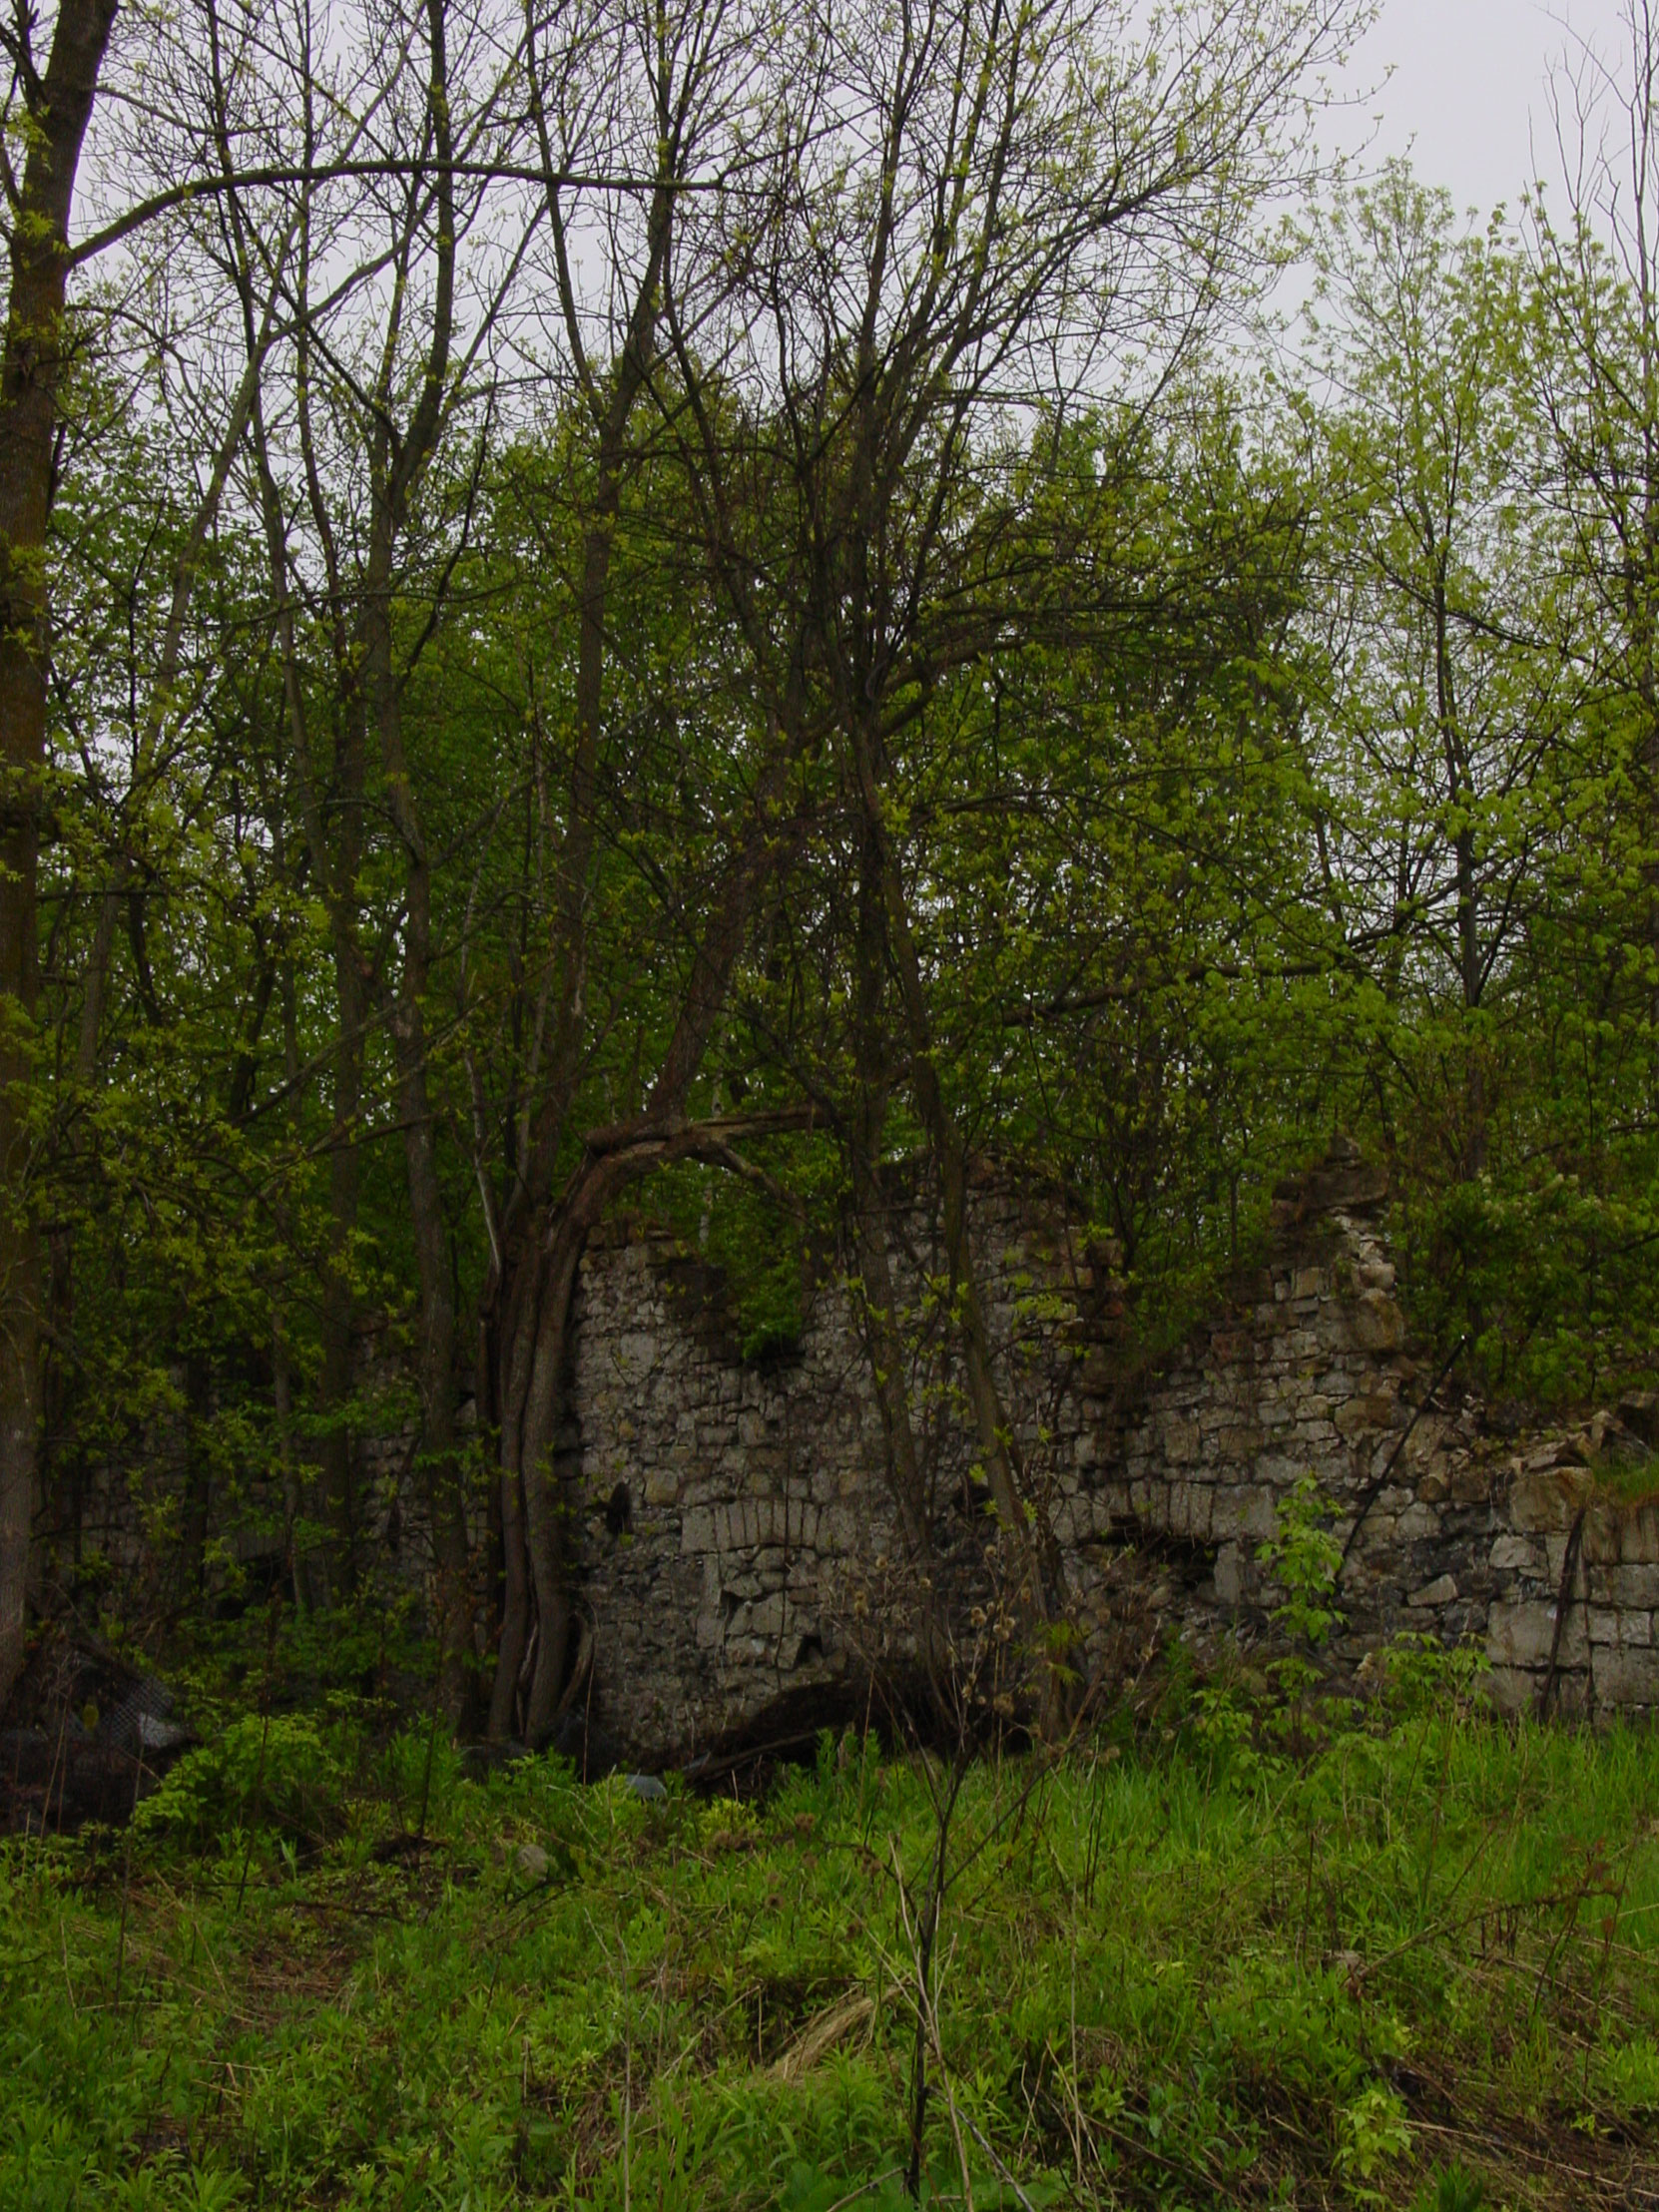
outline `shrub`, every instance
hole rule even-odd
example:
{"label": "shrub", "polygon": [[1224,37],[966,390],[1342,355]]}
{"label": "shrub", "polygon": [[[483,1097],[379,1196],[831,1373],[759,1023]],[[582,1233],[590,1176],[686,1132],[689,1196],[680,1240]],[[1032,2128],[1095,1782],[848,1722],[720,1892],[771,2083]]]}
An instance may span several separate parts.
{"label": "shrub", "polygon": [[310,1715],[284,1714],[263,1718],[250,1714],[232,1723],[212,1742],[186,1754],[138,1809],[134,1824],[141,1834],[163,1835],[198,1848],[233,1828],[269,1828],[294,1838],[316,1839],[338,1829],[353,1767],[350,1748],[338,1729],[322,1729]]}

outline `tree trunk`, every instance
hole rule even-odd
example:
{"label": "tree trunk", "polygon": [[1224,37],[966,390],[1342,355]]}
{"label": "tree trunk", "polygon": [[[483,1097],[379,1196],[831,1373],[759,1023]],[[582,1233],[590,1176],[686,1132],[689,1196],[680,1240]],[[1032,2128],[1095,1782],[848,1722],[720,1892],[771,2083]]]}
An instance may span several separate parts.
{"label": "tree trunk", "polygon": [[[1479,895],[1474,834],[1466,821],[1455,830],[1452,841],[1455,885],[1458,981],[1463,1013],[1464,1125],[1459,1151],[1459,1173],[1466,1178],[1478,1177],[1487,1163],[1487,1106],[1482,1049],[1476,1025],[1483,984],[1479,935]],[[1473,797],[1462,738],[1450,642],[1444,547],[1429,547],[1435,564],[1433,599],[1436,705],[1449,802],[1453,810],[1466,809]]]}
{"label": "tree trunk", "polygon": [[[568,817],[554,871],[553,1017],[541,1097],[510,1202],[502,1208],[502,1253],[485,1305],[484,1328],[494,1339],[498,1359],[495,1398],[499,1420],[499,1502],[504,1564],[503,1617],[487,1727],[494,1741],[509,1734],[531,1627],[531,1610],[553,1586],[557,1541],[548,1519],[553,1476],[525,1454],[525,1420],[536,1360],[544,1359],[540,1388],[558,1390],[544,1364],[565,1354],[540,1351],[544,1322],[563,1343],[564,1320],[556,1319],[552,1263],[560,1232],[553,1177],[575,1095],[582,1055],[587,967],[586,900],[598,822],[596,800],[606,657],[608,586],[623,481],[631,459],[634,414],[655,363],[664,271],[684,150],[677,130],[666,131],[658,142],[659,173],[648,219],[646,262],[633,290],[624,337],[607,384],[593,376],[582,341],[570,273],[564,217],[533,47],[530,56],[531,99],[546,175],[547,210],[555,245],[562,306],[585,401],[597,435],[595,491],[585,519]],[[569,1620],[562,1599],[550,1599],[560,1617],[551,1622],[543,1611],[531,1703],[539,1713],[547,1704],[547,1667],[561,1668]],[[579,1243],[571,1263],[570,1296],[580,1258]]]}
{"label": "tree trunk", "polygon": [[618,1191],[666,1159],[698,1156],[713,1140],[686,1122],[687,1103],[719,1019],[760,888],[787,859],[801,834],[802,819],[783,811],[806,739],[801,729],[773,726],[768,756],[757,780],[749,822],[720,883],[702,937],[695,946],[677,1020],[641,1115],[621,1128],[590,1134],[584,1159],[561,1193],[520,1214],[501,1281],[500,1472],[504,1526],[510,1524],[522,1501],[527,1569],[523,1614],[507,1614],[491,1703],[491,1731],[504,1734],[528,1634],[528,1599],[533,1593],[539,1639],[527,1704],[526,1735],[532,1746],[544,1739],[556,1716],[571,1616],[564,1505],[553,1462],[570,1352],[569,1332],[576,1282],[586,1238]]}
{"label": "tree trunk", "polygon": [[911,1092],[939,1180],[943,1239],[950,1275],[955,1318],[979,1446],[996,1509],[1015,1564],[1014,1606],[1025,1627],[1030,1657],[1043,1671],[1042,1717],[1045,1733],[1061,1727],[1069,1701],[1052,1644],[1052,1631],[1065,1622],[1068,1598],[1062,1557],[1034,1499],[1028,1498],[1011,1426],[997,1384],[967,1221],[967,1174],[965,1150],[946,1103],[938,1076],[935,1037],[909,918],[900,864],[886,831],[876,777],[874,735],[861,727],[851,734],[866,835],[879,859],[887,943],[897,983],[910,1063]]}
{"label": "tree trunk", "polygon": [[909,1049],[912,1092],[939,1178],[943,1239],[954,1292],[970,1400],[993,1497],[1020,1564],[1022,1604],[1039,1618],[1052,1619],[1065,1594],[1056,1577],[1057,1557],[1045,1557],[1052,1547],[1033,1539],[1029,1502],[1023,1497],[1011,1430],[995,1379],[966,1214],[967,1175],[964,1147],[947,1108],[937,1072],[935,1043],[898,860],[885,831],[869,740],[861,734],[855,739],[867,829],[880,854],[886,925]]}
{"label": "tree trunk", "polygon": [[0,381],[0,1704],[21,1667],[39,1422],[40,1261],[28,1186],[37,958],[37,854],[46,727],[46,599],[44,557],[63,346],[68,235],[76,171],[115,14],[115,0],[61,0],[45,78],[33,89],[21,203],[9,213],[10,284]]}
{"label": "tree trunk", "polygon": [[213,1474],[209,1432],[211,1416],[211,1373],[207,1353],[197,1348],[186,1356],[185,1472],[177,1596],[180,1614],[200,1610],[206,1595],[206,1560],[212,1508]]}
{"label": "tree trunk", "polygon": [[860,855],[855,955],[857,960],[854,1049],[858,1116],[849,1147],[861,1307],[882,1434],[885,1469],[911,1565],[925,1579],[929,1547],[925,1490],[916,1450],[907,1389],[905,1350],[898,1325],[889,1258],[886,1210],[881,1165],[887,1086],[880,1022],[885,966],[880,855],[866,835]]}
{"label": "tree trunk", "polygon": [[424,1007],[430,967],[431,893],[429,861],[414,805],[402,744],[398,686],[392,665],[389,599],[378,591],[369,600],[367,663],[394,821],[404,844],[406,911],[402,973],[390,1020],[418,1283],[420,1320],[417,1374],[421,1413],[420,1478],[428,1515],[435,1571],[437,1630],[440,1640],[439,1705],[452,1729],[465,1727],[473,1688],[473,1609],[467,1524],[455,1425],[455,1297],[437,1163],[435,1123],[429,1095]]}
{"label": "tree trunk", "polygon": [[338,1025],[332,1051],[333,1109],[329,1139],[328,1240],[320,1297],[320,1362],[316,1385],[323,1516],[331,1533],[327,1564],[330,1599],[336,1603],[354,1588],[357,1574],[357,1511],[354,1440],[348,1413],[354,1386],[355,1296],[352,1275],[359,1188],[356,1127],[361,1105],[366,1015],[366,993],[354,933],[340,919],[335,926],[334,965]]}

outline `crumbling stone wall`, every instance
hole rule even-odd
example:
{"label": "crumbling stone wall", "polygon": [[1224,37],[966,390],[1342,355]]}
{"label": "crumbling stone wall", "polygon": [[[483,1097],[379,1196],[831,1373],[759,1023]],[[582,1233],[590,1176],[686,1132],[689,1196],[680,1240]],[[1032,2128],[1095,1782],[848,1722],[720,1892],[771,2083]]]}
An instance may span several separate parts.
{"label": "crumbling stone wall", "polygon": [[[718,1275],[651,1226],[626,1221],[589,1246],[579,1292],[566,1490],[579,1500],[586,1603],[593,1617],[597,1692],[605,1726],[641,1755],[662,1755],[721,1737],[790,1695],[836,1683],[858,1658],[849,1587],[879,1576],[902,1546],[883,1463],[880,1421],[855,1305],[832,1253],[820,1254],[801,1341],[786,1358],[746,1365],[729,1331]],[[1061,1216],[994,1185],[979,1186],[974,1230],[989,1259],[987,1314],[1020,1443],[1034,1471],[1045,1458],[1044,1430],[1069,1378],[1059,1339],[1078,1315],[1079,1266]],[[927,1206],[903,1207],[893,1221],[894,1265],[914,1346],[910,1392],[938,1539],[947,1548],[985,1520],[964,1393],[934,1290],[945,1269]]]}
{"label": "crumbling stone wall", "polygon": [[[1233,1283],[1215,1315],[1161,1365],[1139,1368],[1125,1339],[1111,1253],[1084,1246],[1059,1200],[985,1181],[975,1190],[973,1229],[1015,1439],[1058,1541],[1090,1669],[1121,1659],[1127,1623],[1146,1650],[1173,1632],[1203,1646],[1228,1632],[1247,1646],[1265,1637],[1276,1592],[1258,1555],[1284,1493],[1311,1471],[1329,1497],[1346,1557],[1335,1665],[1359,1678],[1369,1654],[1403,1628],[1486,1640],[1499,1703],[1642,1709],[1659,1705],[1659,1504],[1621,1505],[1591,1463],[1629,1438],[1618,1420],[1527,1448],[1486,1432],[1479,1406],[1446,1390],[1422,1403],[1433,1378],[1406,1337],[1383,1225],[1384,1179],[1341,1146],[1281,1192],[1267,1254]],[[856,1305],[830,1254],[822,1256],[801,1343],[787,1359],[745,1365],[731,1339],[717,1275],[654,1229],[625,1222],[594,1243],[583,1266],[566,1476],[578,1505],[585,1598],[594,1622],[596,1710],[636,1756],[668,1758],[718,1739],[855,1670],[861,1647],[847,1592],[878,1574],[900,1549]],[[988,1525],[961,1385],[935,1297],[942,1266],[930,1209],[921,1197],[894,1217],[894,1259],[917,1345],[909,1383],[941,1547],[975,1542]]]}
{"label": "crumbling stone wall", "polygon": [[1658,1402],[1653,1393],[1638,1393],[1624,1401],[1611,1421],[1605,1414],[1568,1436],[1548,1438],[1508,1462],[1505,1499],[1490,1557],[1500,1582],[1489,1611],[1488,1638],[1494,1694],[1508,1708],[1555,1699],[1566,1712],[1659,1708],[1659,1499],[1611,1495],[1600,1471],[1631,1437],[1652,1446]]}

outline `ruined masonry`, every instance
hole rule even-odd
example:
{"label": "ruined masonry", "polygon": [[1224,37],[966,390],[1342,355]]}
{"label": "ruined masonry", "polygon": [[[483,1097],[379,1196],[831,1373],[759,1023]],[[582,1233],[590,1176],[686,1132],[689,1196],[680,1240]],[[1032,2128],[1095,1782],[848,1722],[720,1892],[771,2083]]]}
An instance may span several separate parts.
{"label": "ruined masonry", "polygon": [[[1331,1653],[1339,1676],[1363,1679],[1367,1655],[1403,1629],[1485,1641],[1496,1702],[1579,1712],[1659,1706],[1659,1501],[1622,1503],[1606,1470],[1653,1441],[1654,1400],[1641,1396],[1571,1436],[1497,1437],[1453,1383],[1422,1404],[1434,1377],[1407,1339],[1382,1222],[1385,1179],[1342,1144],[1320,1165],[1280,1189],[1267,1256],[1233,1283],[1221,1308],[1159,1367],[1138,1367],[1126,1342],[1112,1253],[1084,1246],[1059,1203],[984,1177],[974,1191],[973,1228],[1005,1394],[1031,1488],[1044,1498],[1085,1637],[1085,1669],[1131,1669],[1176,1633],[1204,1651],[1230,1633],[1247,1649],[1265,1640],[1274,1592],[1256,1555],[1287,1489],[1311,1470],[1333,1504],[1335,1535],[1351,1545],[1339,1591],[1346,1624]],[[583,1589],[595,1630],[594,1710],[639,1759],[679,1757],[793,1710],[855,1674],[863,1647],[848,1592],[899,1555],[866,1353],[834,1254],[822,1256],[801,1341],[788,1358],[746,1365],[733,1339],[718,1274],[654,1229],[618,1222],[589,1251],[582,1275],[573,1401],[562,1471],[580,1506]],[[910,1389],[944,1544],[987,1526],[947,1332],[929,1324],[929,1290],[944,1274],[932,1211],[920,1198],[895,1213],[891,1243],[917,1346]]]}

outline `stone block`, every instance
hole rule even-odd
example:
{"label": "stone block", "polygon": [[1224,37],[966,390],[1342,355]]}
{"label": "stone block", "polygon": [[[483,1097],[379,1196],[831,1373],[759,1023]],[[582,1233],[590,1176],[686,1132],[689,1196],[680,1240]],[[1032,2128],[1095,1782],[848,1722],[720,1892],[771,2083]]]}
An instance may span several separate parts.
{"label": "stone block", "polygon": [[1652,1614],[1640,1611],[1599,1607],[1592,1604],[1588,1609],[1589,1635],[1592,1646],[1630,1646],[1645,1648],[1652,1643]]}
{"label": "stone block", "polygon": [[1253,1488],[1240,1491],[1241,1506],[1239,1534],[1260,1541],[1273,1536],[1277,1529],[1276,1507],[1277,1501],[1274,1493],[1265,1489]]}
{"label": "stone block", "polygon": [[624,1333],[617,1342],[617,1364],[630,1380],[642,1379],[656,1365],[658,1357],[658,1345],[656,1337],[647,1331],[633,1330]]}
{"label": "stone block", "polygon": [[1173,1418],[1166,1420],[1164,1427],[1165,1454],[1170,1464],[1179,1466],[1195,1464],[1199,1456],[1200,1438],[1197,1423],[1191,1420]]}
{"label": "stone block", "polygon": [[1279,1489],[1290,1489],[1308,1470],[1305,1455],[1295,1447],[1295,1438],[1277,1438],[1277,1448],[1260,1454],[1255,1463],[1254,1472],[1257,1483]]}
{"label": "stone block", "polygon": [[1529,1670],[1506,1665],[1494,1665],[1486,1678],[1487,1693],[1491,1702],[1500,1714],[1512,1717],[1535,1708],[1541,1676]]}
{"label": "stone block", "polygon": [[[1540,1600],[1494,1601],[1488,1616],[1488,1654],[1494,1666],[1547,1667],[1555,1635],[1556,1609],[1553,1601]],[[1559,1651],[1559,1665],[1581,1667],[1587,1664],[1589,1645],[1584,1607],[1573,1602],[1562,1633]]]}
{"label": "stone block", "polygon": [[1482,1506],[1489,1503],[1491,1495],[1491,1472],[1489,1466],[1471,1455],[1454,1455],[1448,1466],[1448,1489],[1451,1500],[1456,1504]]}
{"label": "stone block", "polygon": [[1266,1444],[1266,1430],[1258,1423],[1253,1421],[1226,1423],[1218,1429],[1214,1446],[1219,1456],[1238,1464],[1248,1463]]}
{"label": "stone block", "polygon": [[644,1493],[647,1505],[660,1508],[676,1503],[679,1491],[679,1475],[673,1467],[652,1468],[646,1475]]}
{"label": "stone block", "polygon": [[680,1548],[683,1556],[713,1552],[716,1542],[713,1510],[706,1507],[688,1509],[682,1516]]}
{"label": "stone block", "polygon": [[1586,1561],[1599,1565],[1615,1565],[1621,1561],[1623,1536],[1621,1511],[1612,1501],[1598,1498],[1592,1501],[1585,1512],[1581,1541],[1582,1555]]}
{"label": "stone block", "polygon": [[1240,1547],[1236,1542],[1223,1543],[1218,1552],[1214,1572],[1214,1588],[1218,1603],[1230,1607],[1236,1606],[1242,1598],[1244,1585],[1244,1558]]}
{"label": "stone block", "polygon": [[1625,1707],[1646,1707],[1659,1705],[1659,1649],[1647,1646],[1597,1651],[1594,1670],[1595,1689],[1598,1702],[1604,1706]]}
{"label": "stone block", "polygon": [[[1545,1578],[1552,1591],[1558,1589],[1565,1571],[1566,1554],[1569,1538],[1567,1534],[1552,1534],[1544,1539],[1545,1555]],[[1573,1585],[1575,1593],[1583,1594],[1587,1584],[1587,1571],[1581,1554]]]}
{"label": "stone block", "polygon": [[1566,1532],[1590,1493],[1590,1476],[1580,1467],[1563,1467],[1524,1472],[1512,1481],[1505,1514],[1512,1528],[1523,1533]]}
{"label": "stone block", "polygon": [[1659,1565],[1622,1565],[1602,1571],[1597,1579],[1604,1579],[1607,1595],[1611,1602],[1625,1608],[1659,1609]]}
{"label": "stone block", "polygon": [[1525,1454],[1522,1464],[1523,1472],[1534,1473],[1566,1466],[1578,1466],[1582,1464],[1582,1453],[1577,1444],[1566,1438],[1556,1437],[1535,1446]]}
{"label": "stone block", "polygon": [[844,1560],[856,1558],[860,1552],[859,1534],[861,1526],[865,1525],[865,1518],[844,1505],[838,1505],[825,1513],[821,1524],[820,1551]]}
{"label": "stone block", "polygon": [[1633,1509],[1626,1509],[1622,1517],[1620,1536],[1620,1557],[1625,1564],[1632,1566],[1642,1565],[1659,1567],[1659,1501],[1648,1501]]}
{"label": "stone block", "polygon": [[1442,1575],[1408,1595],[1407,1603],[1411,1608],[1428,1609],[1441,1607],[1456,1601],[1459,1594],[1455,1578],[1449,1574]]}
{"label": "stone block", "polygon": [[1212,1493],[1211,1534],[1216,1540],[1229,1541],[1242,1535],[1246,1530],[1249,1499],[1253,1493],[1242,1484],[1216,1485]]}
{"label": "stone block", "polygon": [[1351,1307],[1351,1323],[1354,1340],[1364,1350],[1375,1353],[1388,1353],[1400,1350],[1405,1341],[1404,1317],[1391,1297],[1382,1288],[1369,1288],[1361,1293]]}
{"label": "stone block", "polygon": [[1334,1424],[1341,1435],[1351,1440],[1369,1432],[1387,1429],[1391,1425],[1396,1401],[1377,1394],[1366,1394],[1353,1397],[1336,1409]]}
{"label": "stone block", "polygon": [[1440,1528],[1440,1516],[1431,1504],[1416,1499],[1400,1511],[1395,1520],[1395,1536],[1398,1541],[1413,1542],[1438,1535]]}
{"label": "stone block", "polygon": [[1507,1532],[1498,1536],[1491,1547],[1488,1563],[1496,1570],[1536,1576],[1545,1572],[1545,1556],[1543,1546],[1532,1538]]}

